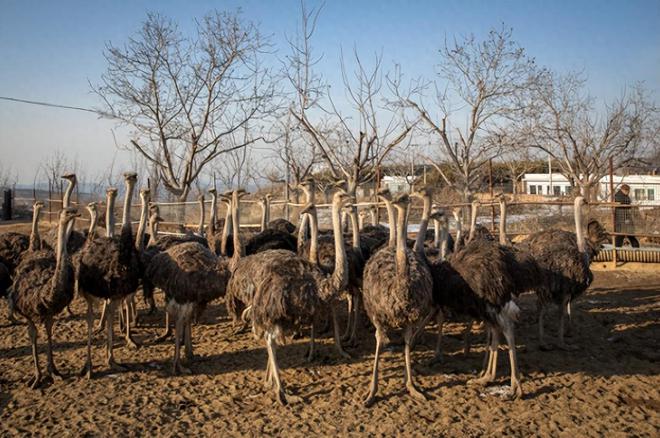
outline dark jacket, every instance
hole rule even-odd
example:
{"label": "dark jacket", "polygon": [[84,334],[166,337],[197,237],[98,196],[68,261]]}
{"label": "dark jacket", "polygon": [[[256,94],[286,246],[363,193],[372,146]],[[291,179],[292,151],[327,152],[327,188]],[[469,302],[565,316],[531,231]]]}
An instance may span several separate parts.
{"label": "dark jacket", "polygon": [[[634,233],[633,214],[633,208],[623,207],[615,208],[615,232],[624,233]],[[629,196],[625,194],[619,189],[615,194],[614,200],[618,203],[628,205],[632,204]]]}

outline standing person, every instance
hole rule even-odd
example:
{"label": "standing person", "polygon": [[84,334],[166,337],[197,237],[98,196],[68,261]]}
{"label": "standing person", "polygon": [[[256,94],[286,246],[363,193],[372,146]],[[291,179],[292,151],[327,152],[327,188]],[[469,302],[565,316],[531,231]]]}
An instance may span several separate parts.
{"label": "standing person", "polygon": [[[615,233],[625,233],[628,235],[616,235],[614,241],[616,247],[621,247],[623,243],[624,238],[627,237],[632,247],[637,248],[640,246],[638,240],[634,235],[633,212],[631,207],[617,207],[615,210]],[[623,184],[615,194],[615,202],[622,204],[629,205],[631,204],[631,200],[629,196],[630,188],[627,184]]]}

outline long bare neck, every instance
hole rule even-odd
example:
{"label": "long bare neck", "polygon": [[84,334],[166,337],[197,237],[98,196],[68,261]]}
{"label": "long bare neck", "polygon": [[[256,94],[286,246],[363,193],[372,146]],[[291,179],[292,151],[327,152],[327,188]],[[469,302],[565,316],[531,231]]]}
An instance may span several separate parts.
{"label": "long bare neck", "polygon": [[455,250],[458,250],[461,240],[463,232],[462,226],[462,222],[460,214],[458,211],[454,211],[453,213],[456,223],[456,227],[457,231],[456,233]]}
{"label": "long bare neck", "polygon": [[375,226],[378,225],[378,207],[377,207],[370,210],[371,223]]}
{"label": "long bare neck", "polygon": [[217,194],[213,193],[211,198],[210,215],[209,232],[213,235],[214,235],[216,231],[217,211]]}
{"label": "long bare neck", "polygon": [[312,210],[309,214],[309,221],[311,233],[310,243],[309,260],[312,264],[319,265],[318,256],[318,217],[316,209],[312,209]]}
{"label": "long bare neck", "polygon": [[146,229],[148,218],[148,199],[145,195],[141,195],[141,207],[140,218],[138,227],[136,235],[136,249],[139,251],[143,251],[144,247],[144,236]]}
{"label": "long bare neck", "polygon": [[115,196],[111,195],[107,197],[106,210],[106,237],[110,238],[114,237],[115,231],[114,204],[115,206]]}
{"label": "long bare neck", "polygon": [[70,201],[71,197],[75,184],[76,183],[72,180],[68,180],[68,184],[66,189],[64,193],[62,202],[63,208],[69,208],[70,206]]}
{"label": "long bare neck", "polygon": [[355,207],[351,206],[349,209],[349,216],[351,224],[352,232],[352,248],[357,251],[361,251],[360,242],[360,238],[359,229],[360,229],[357,212]]}
{"label": "long bare neck", "polygon": [[232,207],[231,203],[229,203],[226,210],[225,221],[222,233],[221,246],[221,255],[227,256],[227,247],[228,239],[229,235],[232,231],[233,226],[232,221]]}
{"label": "long bare neck", "polygon": [[158,241],[158,233],[156,225],[156,217],[155,215],[149,219],[148,225],[149,229],[150,237],[148,244],[149,246],[156,245]]}
{"label": "long bare neck", "polygon": [[30,236],[29,247],[30,250],[35,251],[40,250],[42,247],[41,241],[39,233],[39,223],[41,212],[41,208],[35,208],[33,214],[32,227]]}
{"label": "long bare neck", "polygon": [[470,228],[469,232],[468,241],[472,241],[475,235],[477,216],[478,210],[478,206],[476,203],[472,203],[471,210],[471,217]]}
{"label": "long bare neck", "polygon": [[198,233],[200,236],[204,236],[205,213],[205,202],[203,197],[199,201],[200,211],[200,215],[198,227]]}
{"label": "long bare neck", "polygon": [[122,233],[130,233],[131,231],[130,212],[131,206],[134,187],[134,183],[131,181],[126,182],[126,191],[124,199],[124,203],[122,215]]}
{"label": "long bare neck", "polygon": [[502,246],[507,244],[506,229],[506,220],[507,210],[506,201],[502,199],[500,202],[500,212],[499,235],[499,242]]}
{"label": "long bare neck", "polygon": [[406,209],[402,207],[397,206],[398,214],[396,228],[396,266],[398,274],[406,271],[407,260],[405,251],[406,249]]}
{"label": "long bare neck", "polygon": [[265,206],[265,215],[266,219],[265,224],[265,228],[268,228],[268,224],[270,223],[270,212],[271,214],[270,205],[270,197],[266,197]]}
{"label": "long bare neck", "polygon": [[264,198],[259,204],[261,208],[261,216],[260,231],[262,232],[266,230],[267,226],[267,212],[266,201]]}
{"label": "long bare neck", "polygon": [[440,247],[441,240],[441,236],[440,221],[436,219],[433,220],[434,238],[433,245],[436,249]]}
{"label": "long bare neck", "polygon": [[98,215],[96,209],[91,209],[89,210],[90,216],[90,224],[89,226],[87,240],[89,241],[93,240],[96,236],[96,228],[98,220]]}
{"label": "long bare neck", "polygon": [[447,221],[446,220],[441,224],[440,241],[440,247],[439,245],[440,253],[441,260],[445,260],[449,251],[449,234]]}
{"label": "long bare neck", "polygon": [[430,196],[423,196],[423,211],[418,233],[416,239],[414,247],[414,251],[420,255],[424,255],[424,243],[428,226],[430,216],[431,206],[431,200]]}
{"label": "long bare neck", "polygon": [[66,221],[60,220],[58,228],[57,250],[56,255],[57,267],[59,267],[62,261],[67,255],[66,243],[67,225]]}
{"label": "long bare neck", "polygon": [[389,231],[389,236],[388,247],[393,248],[396,246],[397,222],[397,218],[395,213],[394,208],[389,200],[385,200],[386,208],[388,217]]}
{"label": "long bare neck", "polygon": [[231,216],[232,218],[234,230],[233,235],[233,245],[232,268],[235,268],[242,255],[243,250],[240,238],[240,227],[239,200],[238,196],[235,192],[232,196]]}
{"label": "long bare neck", "polygon": [[574,212],[575,220],[576,236],[578,249],[581,253],[585,253],[586,251],[584,236],[582,228],[582,211],[581,207],[582,203],[579,197],[574,204]]}
{"label": "long bare neck", "polygon": [[346,251],[342,230],[341,217],[341,205],[337,202],[333,202],[331,214],[332,214],[332,221],[335,252],[335,265],[333,273],[333,278],[336,288],[341,289],[347,285],[348,275],[347,277],[348,265]]}

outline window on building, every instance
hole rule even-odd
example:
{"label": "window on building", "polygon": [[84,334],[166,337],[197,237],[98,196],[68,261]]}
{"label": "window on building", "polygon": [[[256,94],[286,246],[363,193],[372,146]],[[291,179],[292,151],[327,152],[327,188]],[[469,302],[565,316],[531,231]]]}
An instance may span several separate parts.
{"label": "window on building", "polygon": [[634,199],[637,200],[645,200],[646,194],[644,189],[640,189],[636,188],[635,190],[634,188]]}
{"label": "window on building", "polygon": [[530,185],[529,188],[529,192],[530,194],[534,194],[538,193],[536,191],[536,186],[534,185]]}
{"label": "window on building", "polygon": [[561,194],[561,187],[559,186],[553,186],[553,192],[554,196],[560,196]]}
{"label": "window on building", "polygon": [[655,200],[654,191],[654,189],[647,189],[647,200],[651,201]]}
{"label": "window on building", "polygon": [[537,185],[537,193],[541,195],[543,194],[543,186],[541,185]]}

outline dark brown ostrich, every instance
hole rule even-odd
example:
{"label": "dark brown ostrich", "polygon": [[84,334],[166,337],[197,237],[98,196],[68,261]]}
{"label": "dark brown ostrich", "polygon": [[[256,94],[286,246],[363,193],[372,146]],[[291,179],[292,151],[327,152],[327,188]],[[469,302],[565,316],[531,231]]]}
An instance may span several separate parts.
{"label": "dark brown ostrich", "polygon": [[264,336],[268,352],[268,363],[266,371],[266,385],[273,384],[278,400],[281,404],[286,404],[288,397],[283,388],[280,378],[276,354],[277,343],[283,344],[286,337],[301,329],[304,325],[312,323],[323,302],[331,302],[333,297],[346,286],[346,261],[342,249],[344,245],[339,216],[342,205],[352,200],[345,192],[339,191],[334,195],[332,214],[335,233],[335,268],[333,274],[326,278],[316,265],[291,252],[283,250],[270,250],[244,258],[254,270],[254,294],[251,311],[254,335],[258,339]]}
{"label": "dark brown ostrich", "polygon": [[[108,300],[108,316],[106,320],[107,336],[107,366],[114,368],[121,368],[115,361],[113,351],[113,321],[116,308],[124,298],[136,291],[140,280],[140,264],[138,255],[135,249],[130,220],[131,201],[137,177],[134,172],[124,174],[126,187],[123,212],[123,220],[120,237],[100,237],[90,241],[82,248],[78,269],[78,289],[88,303],[87,316],[88,332],[87,359],[82,372],[87,374],[88,379],[92,377],[91,342],[93,326],[93,303],[95,299]],[[114,230],[114,217],[112,213],[112,205],[108,205],[109,214],[108,229]],[[130,324],[127,324],[128,335],[130,339]]]}
{"label": "dark brown ostrich", "polygon": [[185,342],[187,360],[191,361],[193,357],[191,328],[193,317],[198,315],[208,303],[223,296],[225,293],[230,274],[228,260],[223,257],[218,257],[208,248],[197,242],[185,242],[173,246],[158,253],[152,257],[146,269],[146,276],[150,283],[164,291],[168,315],[175,321],[174,335],[175,339],[175,347],[173,363],[173,373],[191,373],[190,369],[182,365],[180,359],[181,339]]}
{"label": "dark brown ostrich", "polygon": [[268,229],[271,229],[289,233],[290,234],[294,234],[296,231],[296,226],[289,221],[283,218],[279,218],[273,220],[268,223]]}
{"label": "dark brown ostrich", "polygon": [[54,364],[52,352],[52,329],[54,317],[62,311],[73,300],[75,279],[74,268],[66,248],[68,226],[74,218],[79,216],[75,209],[67,208],[61,211],[58,228],[59,234],[56,252],[45,250],[32,251],[23,258],[16,271],[10,295],[11,307],[27,320],[28,332],[32,346],[32,352],[35,368],[35,375],[29,384],[33,389],[40,385],[42,381],[37,349],[37,323],[44,323],[48,342],[47,358],[48,362],[47,372],[50,377],[61,377]]}
{"label": "dark brown ostrich", "polygon": [[593,280],[593,275],[590,269],[590,262],[599,252],[602,244],[608,239],[607,233],[598,221],[592,220],[587,224],[587,238],[585,239],[582,228],[583,220],[581,210],[582,206],[586,204],[583,197],[577,196],[574,202],[575,233],[562,230],[553,229],[539,232],[531,235],[520,244],[527,247],[531,255],[537,262],[545,274],[546,278],[545,287],[537,289],[538,301],[539,342],[542,349],[547,349],[544,339],[543,319],[549,303],[554,303],[560,307],[559,342],[559,347],[565,349],[574,349],[566,345],[564,340],[565,318],[571,316],[571,303],[587,289]]}
{"label": "dark brown ostrich", "polygon": [[397,223],[390,222],[390,227],[396,228],[396,248],[387,247],[380,250],[368,260],[364,273],[363,298],[366,312],[376,328],[376,349],[374,359],[374,366],[369,393],[364,403],[368,407],[374,402],[378,386],[378,367],[382,343],[386,341],[386,334],[388,330],[400,328],[404,330],[405,354],[405,384],[410,396],[420,400],[427,399],[414,385],[411,365],[410,348],[415,328],[431,309],[432,303],[432,277],[426,262],[416,253],[406,247],[407,211],[410,201],[408,195],[402,195],[395,200],[393,204],[397,211]]}
{"label": "dark brown ostrich", "polygon": [[484,384],[493,380],[496,375],[497,357],[500,335],[503,334],[508,344],[511,369],[511,398],[521,397],[522,391],[518,369],[514,331],[514,325],[518,318],[519,309],[513,300],[517,285],[513,278],[517,270],[516,262],[507,248],[494,242],[483,239],[475,239],[460,250],[450,255],[447,261],[434,262],[430,265],[433,276],[433,303],[440,309],[447,309],[457,316],[463,315],[476,320],[485,321],[488,330],[490,342],[484,363],[485,368],[480,378],[472,379],[469,383]]}
{"label": "dark brown ostrich", "polygon": [[[0,233],[0,297],[7,297],[8,288],[10,287],[15,270],[20,262],[21,258],[28,249],[30,245],[30,238],[24,234],[13,232]],[[17,323],[12,311],[11,307],[9,307],[8,320],[13,324]],[[34,218],[33,220],[33,229],[34,227]]]}

